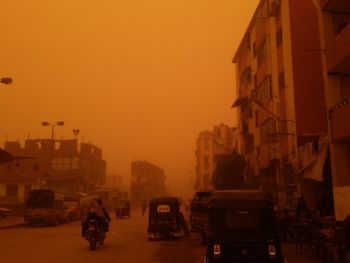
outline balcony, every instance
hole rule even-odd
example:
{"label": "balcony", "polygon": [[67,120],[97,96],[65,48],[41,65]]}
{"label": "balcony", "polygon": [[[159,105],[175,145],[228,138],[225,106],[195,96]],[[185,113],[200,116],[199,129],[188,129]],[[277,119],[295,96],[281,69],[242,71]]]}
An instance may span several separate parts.
{"label": "balcony", "polygon": [[339,11],[340,10],[350,10],[350,4],[349,0],[321,0],[321,5],[322,9],[327,10]]}
{"label": "balcony", "polygon": [[350,100],[345,100],[345,101],[334,107],[333,108],[330,112],[330,117],[332,136],[332,140],[338,140],[343,139],[350,136],[350,123],[346,120],[348,120],[348,116],[350,116]]}
{"label": "balcony", "polygon": [[326,50],[326,54],[328,69],[329,74],[350,74],[350,23],[348,23],[330,44]]}

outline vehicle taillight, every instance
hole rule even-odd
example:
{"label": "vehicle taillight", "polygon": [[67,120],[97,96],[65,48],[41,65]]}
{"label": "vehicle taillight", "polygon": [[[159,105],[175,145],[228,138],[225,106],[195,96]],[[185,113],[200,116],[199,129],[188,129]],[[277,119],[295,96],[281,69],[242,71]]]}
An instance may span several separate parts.
{"label": "vehicle taillight", "polygon": [[213,250],[214,258],[220,258],[221,254],[221,249],[220,244],[214,244],[213,246]]}

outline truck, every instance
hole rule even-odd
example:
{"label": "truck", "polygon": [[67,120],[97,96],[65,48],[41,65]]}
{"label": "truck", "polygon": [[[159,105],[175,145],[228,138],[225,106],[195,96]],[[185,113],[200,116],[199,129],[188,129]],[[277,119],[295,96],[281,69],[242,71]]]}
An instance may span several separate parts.
{"label": "truck", "polygon": [[64,205],[64,195],[49,189],[36,189],[32,190],[28,193],[28,197],[25,204],[25,212],[24,219],[30,226],[38,224],[55,225],[68,221],[67,209]]}

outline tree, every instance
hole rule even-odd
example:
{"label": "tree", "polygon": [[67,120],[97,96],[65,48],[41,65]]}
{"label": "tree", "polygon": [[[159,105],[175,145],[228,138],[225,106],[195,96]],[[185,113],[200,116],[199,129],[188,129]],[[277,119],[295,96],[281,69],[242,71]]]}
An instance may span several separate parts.
{"label": "tree", "polygon": [[212,179],[212,183],[215,189],[221,190],[241,188],[244,187],[244,174],[246,170],[247,163],[244,157],[240,154],[234,151],[230,154],[226,155],[221,155],[217,160],[217,164]]}

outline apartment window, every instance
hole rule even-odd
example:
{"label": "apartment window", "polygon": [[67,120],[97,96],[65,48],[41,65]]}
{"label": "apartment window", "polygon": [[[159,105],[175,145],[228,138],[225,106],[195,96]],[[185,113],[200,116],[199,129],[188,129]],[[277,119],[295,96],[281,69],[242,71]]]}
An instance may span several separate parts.
{"label": "apartment window", "polygon": [[263,143],[267,143],[276,142],[277,140],[277,134],[276,123],[275,119],[270,118],[264,122],[260,127],[260,137]]}
{"label": "apartment window", "polygon": [[209,156],[204,156],[203,160],[204,168],[204,169],[208,170],[209,168]]}
{"label": "apartment window", "polygon": [[72,157],[72,169],[79,169],[80,165],[79,166],[79,161],[80,161],[78,157],[74,157],[73,159]]}
{"label": "apartment window", "polygon": [[32,188],[31,184],[25,184],[24,189],[24,197],[27,198],[28,197],[28,193],[30,192]]}
{"label": "apartment window", "polygon": [[209,140],[208,139],[204,139],[203,142],[204,148],[205,150],[209,150]]}
{"label": "apartment window", "polygon": [[280,89],[281,89],[285,88],[286,84],[285,83],[285,75],[283,70],[279,75],[278,78],[278,84]]}
{"label": "apartment window", "polygon": [[251,67],[247,66],[249,67],[246,67],[240,76],[240,85],[242,86],[248,83],[251,83]]}
{"label": "apartment window", "polygon": [[18,196],[19,188],[18,184],[10,184],[6,186],[6,196],[16,197]]}
{"label": "apartment window", "polygon": [[271,76],[269,75],[265,77],[258,87],[256,92],[258,101],[264,104],[268,102],[272,97],[272,89]]}
{"label": "apartment window", "polygon": [[71,169],[72,165],[72,161],[71,158],[54,158],[52,161],[52,168],[58,170],[67,170]]}
{"label": "apartment window", "polygon": [[39,171],[40,165],[38,164],[33,164],[33,171]]}
{"label": "apartment window", "polygon": [[266,40],[264,40],[258,47],[256,52],[257,62],[258,66],[262,64],[266,59],[267,55],[267,47]]}
{"label": "apartment window", "polygon": [[278,48],[281,44],[283,40],[282,28],[279,28],[277,32],[276,33],[276,44]]}
{"label": "apartment window", "polygon": [[209,186],[209,174],[203,174],[203,186],[205,187]]}

